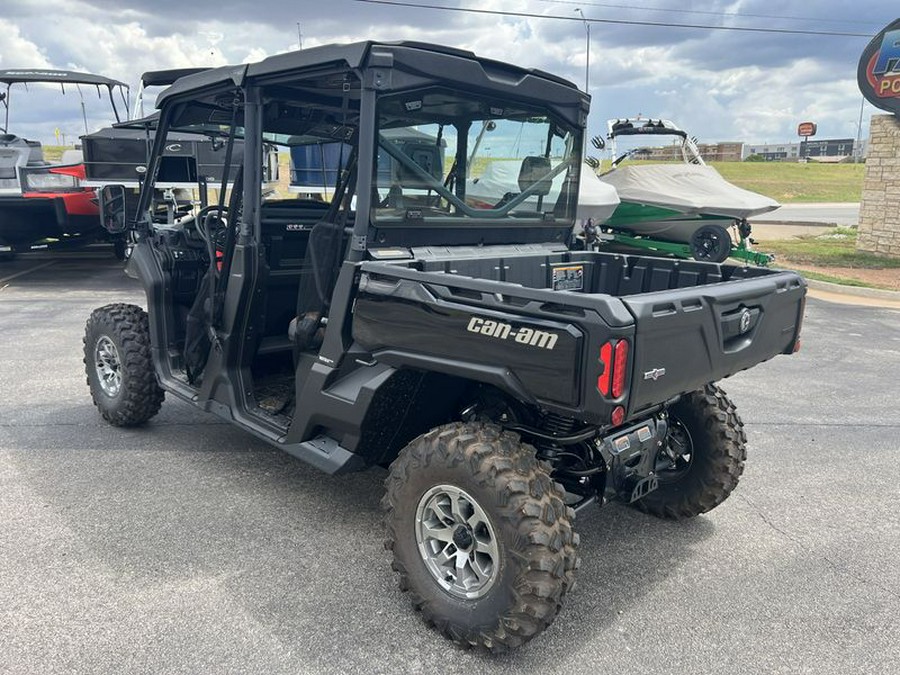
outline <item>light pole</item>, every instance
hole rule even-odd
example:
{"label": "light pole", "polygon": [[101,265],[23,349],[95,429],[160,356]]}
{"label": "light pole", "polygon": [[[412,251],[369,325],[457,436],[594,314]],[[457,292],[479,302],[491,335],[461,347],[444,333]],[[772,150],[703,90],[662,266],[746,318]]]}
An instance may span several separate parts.
{"label": "light pole", "polygon": [[590,32],[590,24],[587,20],[583,12],[580,8],[576,8],[574,11],[580,15],[584,24],[586,32],[586,56],[585,79],[585,92],[589,94],[590,59],[590,45],[591,41]]}
{"label": "light pole", "polygon": [[863,120],[863,111],[865,103],[865,98],[863,97],[860,107],[859,118],[857,124],[857,132],[856,141],[854,149],[854,161],[859,163],[862,159],[861,131]]}

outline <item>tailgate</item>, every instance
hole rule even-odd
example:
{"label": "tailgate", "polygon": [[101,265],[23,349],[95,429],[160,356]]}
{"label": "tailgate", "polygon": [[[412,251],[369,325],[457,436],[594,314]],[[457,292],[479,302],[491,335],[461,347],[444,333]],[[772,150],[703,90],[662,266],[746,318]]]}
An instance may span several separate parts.
{"label": "tailgate", "polygon": [[799,336],[806,286],[802,278],[794,272],[778,272],[768,276],[696,287],[623,297],[623,301],[635,317],[636,329],[629,406],[631,412],[659,403],[750,367],[781,353],[791,353]]}

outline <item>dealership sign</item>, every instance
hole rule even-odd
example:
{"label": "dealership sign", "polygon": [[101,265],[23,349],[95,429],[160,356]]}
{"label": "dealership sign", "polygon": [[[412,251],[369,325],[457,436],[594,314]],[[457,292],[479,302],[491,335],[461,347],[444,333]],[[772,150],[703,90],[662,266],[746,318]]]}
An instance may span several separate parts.
{"label": "dealership sign", "polygon": [[900,113],[900,19],[896,19],[878,34],[866,47],[859,62],[857,76],[859,88],[866,99],[875,106],[896,114]]}
{"label": "dealership sign", "polygon": [[803,122],[798,125],[798,136],[805,138],[810,137],[815,135],[817,131],[817,125],[812,122]]}

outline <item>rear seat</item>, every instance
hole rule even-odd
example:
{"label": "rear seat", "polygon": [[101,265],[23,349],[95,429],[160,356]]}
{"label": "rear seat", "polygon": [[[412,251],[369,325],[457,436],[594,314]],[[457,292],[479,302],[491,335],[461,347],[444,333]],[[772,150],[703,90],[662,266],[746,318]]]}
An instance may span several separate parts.
{"label": "rear seat", "polygon": [[265,201],[261,208],[261,232],[269,273],[263,319],[262,339],[257,354],[267,354],[291,349],[291,344],[287,336],[288,325],[296,314],[298,292],[301,276],[310,272],[303,264],[310,232],[314,224],[324,218],[329,208],[328,203],[311,200],[290,199]]}

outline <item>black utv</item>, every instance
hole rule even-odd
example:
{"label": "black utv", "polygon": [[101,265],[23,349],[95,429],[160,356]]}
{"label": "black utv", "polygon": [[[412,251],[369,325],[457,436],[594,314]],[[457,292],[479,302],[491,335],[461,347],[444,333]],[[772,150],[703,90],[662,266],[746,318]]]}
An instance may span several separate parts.
{"label": "black utv", "polygon": [[[104,208],[133,211],[134,249],[126,269],[144,284],[148,310],[118,303],[95,310],[87,323],[84,350],[90,392],[102,416],[115,426],[139,425],[158,413],[166,392],[224,419],[330,474],[389,466],[384,503],[386,542],[399,583],[428,623],[457,643],[498,651],[523,644],[553,622],[578,568],[575,510],[616,499],[663,518],[688,518],[708,511],[726,499],[737,483],[745,462],[745,434],[733,404],[713,382],[798,347],[806,284],[794,272],[579,250],[572,243],[589,98],[572,84],[552,75],[477,57],[466,51],[423,44],[366,42],[311,49],[183,77],[160,95],[158,132],[136,209],[127,208],[108,186]],[[229,166],[237,138],[244,142],[238,165],[217,184],[201,182],[192,209],[161,209],[155,203],[169,133],[205,133],[222,145]],[[326,200],[262,194],[263,150],[265,144],[339,146],[339,168]],[[492,160],[519,161],[518,181],[492,203],[467,198],[467,192]]]}

